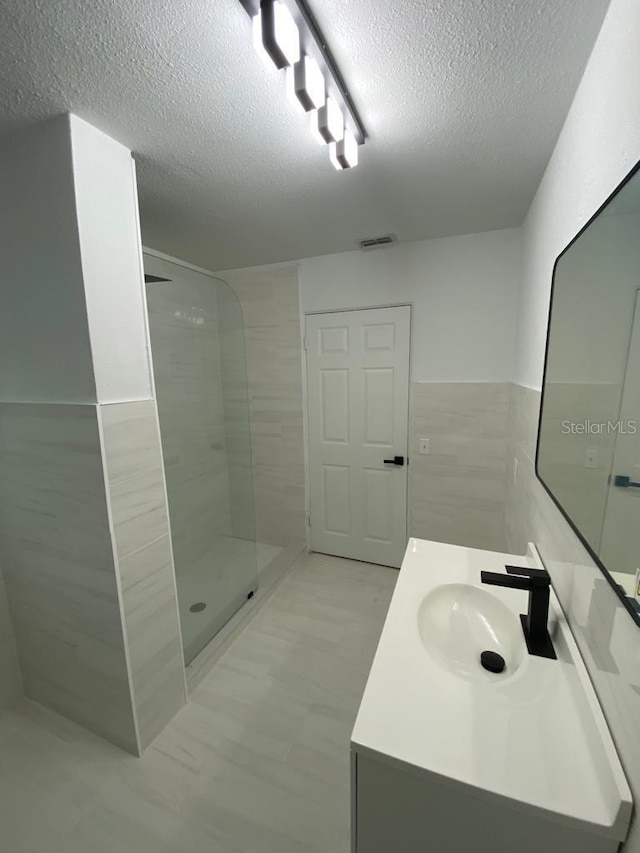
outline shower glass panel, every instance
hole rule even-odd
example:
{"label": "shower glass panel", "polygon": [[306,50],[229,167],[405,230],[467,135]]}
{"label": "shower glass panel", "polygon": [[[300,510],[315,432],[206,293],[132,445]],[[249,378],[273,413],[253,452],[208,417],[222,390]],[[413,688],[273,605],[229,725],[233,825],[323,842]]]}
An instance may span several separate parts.
{"label": "shower glass panel", "polygon": [[185,660],[188,665],[256,589],[258,582],[247,383],[242,310],[234,292],[224,281],[144,252],[147,303],[155,383],[161,433]]}

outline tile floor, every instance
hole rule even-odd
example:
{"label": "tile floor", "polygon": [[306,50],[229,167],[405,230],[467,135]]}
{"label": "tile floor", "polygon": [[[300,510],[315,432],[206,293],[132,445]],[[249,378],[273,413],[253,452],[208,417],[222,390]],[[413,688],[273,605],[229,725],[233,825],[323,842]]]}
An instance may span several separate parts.
{"label": "tile floor", "polygon": [[238,853],[347,853],[349,846],[349,736],[396,578],[395,570],[313,554],[301,558],[199,686],[188,703],[140,760],[129,756],[73,724],[25,699],[0,717],[0,850],[4,853]]}

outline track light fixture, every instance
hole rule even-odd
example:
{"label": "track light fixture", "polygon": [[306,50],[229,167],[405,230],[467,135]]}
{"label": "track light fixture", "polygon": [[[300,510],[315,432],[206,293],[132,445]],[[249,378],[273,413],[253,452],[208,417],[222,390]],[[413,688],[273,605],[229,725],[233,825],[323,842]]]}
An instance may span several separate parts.
{"label": "track light fixture", "polygon": [[338,105],[332,97],[327,97],[326,103],[318,112],[318,131],[327,144],[340,142],[344,136],[345,125],[343,113]]}
{"label": "track light fixture", "polygon": [[272,2],[262,3],[259,12],[261,26],[262,40],[264,48],[278,69],[286,68],[298,62],[300,58],[300,37],[297,25],[288,7],[279,0],[272,0]]}
{"label": "track light fixture", "polygon": [[336,144],[336,157],[341,169],[354,168],[358,163],[358,145],[352,133],[347,129],[344,134],[343,139]]}
{"label": "track light fixture", "polygon": [[326,89],[324,76],[317,62],[311,57],[305,54],[293,67],[295,94],[302,105],[307,112],[323,107],[326,101]]}
{"label": "track light fixture", "polygon": [[243,6],[252,19],[254,45],[261,58],[279,70],[286,69],[288,95],[306,112],[311,114],[311,126],[314,137],[328,146],[330,159],[336,168],[342,170],[354,168],[358,163],[358,147],[364,143],[366,135],[361,121],[323,37],[304,0],[240,0]]}

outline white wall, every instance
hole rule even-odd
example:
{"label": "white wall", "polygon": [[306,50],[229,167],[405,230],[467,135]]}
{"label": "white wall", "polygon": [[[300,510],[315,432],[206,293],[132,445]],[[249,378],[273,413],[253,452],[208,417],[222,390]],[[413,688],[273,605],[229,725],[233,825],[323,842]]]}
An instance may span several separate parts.
{"label": "white wall", "polygon": [[74,195],[69,116],[61,116],[7,139],[0,148],[0,255],[2,266],[2,310],[0,314],[0,401],[51,401],[86,402],[95,401],[96,393],[80,262],[80,251]]}
{"label": "white wall", "polygon": [[152,397],[147,335],[142,333],[146,326],[146,316],[135,170],[131,152],[119,143],[72,114],[70,120],[74,180],[83,276],[98,403],[103,403],[147,399]]}
{"label": "white wall", "polygon": [[4,140],[0,149],[0,256],[2,260],[3,309],[0,313],[0,400],[22,402],[106,403],[151,398],[151,374],[148,355],[135,174],[130,151],[74,115],[61,115]]}
{"label": "white wall", "polygon": [[584,225],[640,157],[640,98],[637,93],[640,76],[640,52],[638,48],[640,27],[640,4],[635,0],[613,0],[606,19],[554,152],[527,217],[523,231],[524,267],[519,318],[516,382],[537,389],[541,388],[552,267],[557,256]]}
{"label": "white wall", "polygon": [[511,381],[513,372],[520,264],[520,237],[518,228],[399,245],[395,247],[367,252],[357,251],[302,260],[300,266],[301,309],[304,313],[357,308],[407,302],[413,303],[412,377],[414,381],[479,382]]}
{"label": "white wall", "polygon": [[[640,3],[636,0],[613,0],[556,147],[524,225],[524,259],[518,339],[517,383],[528,387],[541,388],[551,274],[555,258],[640,158],[640,98],[637,91],[640,78]],[[639,666],[640,632],[564,520],[534,480],[523,504],[528,506],[526,534],[534,537],[547,564],[599,696],[637,802],[640,802],[640,751],[638,722],[640,718],[640,671]],[[640,851],[640,827],[636,822],[624,851]]]}

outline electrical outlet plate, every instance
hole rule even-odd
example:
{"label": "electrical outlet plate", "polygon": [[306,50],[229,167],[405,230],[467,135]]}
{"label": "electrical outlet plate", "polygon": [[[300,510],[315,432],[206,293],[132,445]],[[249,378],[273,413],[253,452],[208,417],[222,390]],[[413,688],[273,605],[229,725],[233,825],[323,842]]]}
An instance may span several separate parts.
{"label": "electrical outlet plate", "polygon": [[594,469],[598,467],[598,453],[597,449],[591,448],[585,451],[584,467],[587,468]]}

